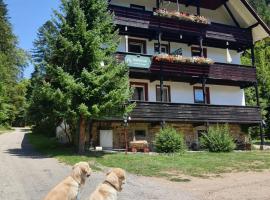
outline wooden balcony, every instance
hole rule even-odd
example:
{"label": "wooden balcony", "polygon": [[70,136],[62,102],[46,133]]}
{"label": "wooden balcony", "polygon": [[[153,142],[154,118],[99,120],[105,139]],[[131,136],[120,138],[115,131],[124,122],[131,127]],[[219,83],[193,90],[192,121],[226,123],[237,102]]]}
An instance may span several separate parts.
{"label": "wooden balcony", "polygon": [[[208,25],[189,22],[181,21],[174,19],[170,19],[153,15],[153,12],[149,11],[142,11],[126,7],[123,7],[114,5],[110,5],[109,9],[114,12],[115,18],[115,23],[119,26],[120,34],[127,34],[132,36],[148,38],[155,39],[157,31],[161,30],[163,33],[162,39],[166,41],[181,42],[191,44],[197,44],[198,42],[196,36],[203,36],[204,40],[204,45],[215,47],[225,47],[227,41],[230,42],[230,48],[232,49],[239,50],[247,48],[252,44],[252,35],[250,30],[221,24],[213,23]],[[179,36],[180,32],[184,37],[180,40]],[[125,30],[125,26],[129,27],[127,31]]]}
{"label": "wooden balcony", "polygon": [[257,124],[261,123],[261,118],[260,111],[259,107],[239,106],[230,106],[195,104],[189,104],[169,103],[147,102],[136,102],[136,106],[131,115],[132,121],[144,121],[159,122],[163,121],[176,122],[198,122],[221,123],[229,123],[252,124]]}
{"label": "wooden balcony", "polygon": [[[172,63],[160,62],[152,61],[152,57],[148,55],[141,55],[129,53],[123,53],[119,52],[116,57],[121,61],[127,61],[127,55],[129,56],[138,57],[138,62],[133,65],[135,63],[128,63],[130,70],[130,78],[146,79],[155,80],[159,80],[161,67],[162,67],[162,74],[165,80],[187,82],[193,83],[199,82],[202,77],[206,78],[208,84],[230,85],[243,87],[241,88],[252,86],[256,81],[256,68],[249,66],[232,64],[216,63],[209,65],[186,64]],[[143,62],[140,66],[140,60],[148,59],[149,61],[145,63],[151,62],[146,67]]]}
{"label": "wooden balcony", "polygon": [[216,63],[209,65],[186,64],[169,63],[161,62],[153,62],[150,68],[150,72],[160,74],[160,65],[162,65],[162,70],[164,74],[168,76],[189,77],[194,77],[192,78],[200,77],[204,77],[210,80],[223,81],[235,82],[242,83],[256,83],[256,70],[254,67],[241,65],[232,64]]}

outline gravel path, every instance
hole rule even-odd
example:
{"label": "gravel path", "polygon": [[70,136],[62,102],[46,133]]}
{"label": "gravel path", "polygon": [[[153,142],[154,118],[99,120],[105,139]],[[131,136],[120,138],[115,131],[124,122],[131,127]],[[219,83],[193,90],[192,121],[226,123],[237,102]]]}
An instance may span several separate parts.
{"label": "gravel path", "polygon": [[[60,163],[55,159],[45,157],[34,151],[29,144],[25,135],[26,130],[22,129],[16,129],[13,132],[0,135],[0,200],[35,200],[42,199],[50,189],[70,173],[71,167]],[[166,181],[159,179],[135,176],[135,175],[128,174],[127,184],[125,186],[123,191],[119,196],[119,200],[194,200],[199,199],[193,197],[183,189],[179,189],[179,184]],[[103,173],[98,172],[93,174],[82,190],[81,199],[86,199],[89,195],[96,187],[100,183],[104,180],[105,176]]]}

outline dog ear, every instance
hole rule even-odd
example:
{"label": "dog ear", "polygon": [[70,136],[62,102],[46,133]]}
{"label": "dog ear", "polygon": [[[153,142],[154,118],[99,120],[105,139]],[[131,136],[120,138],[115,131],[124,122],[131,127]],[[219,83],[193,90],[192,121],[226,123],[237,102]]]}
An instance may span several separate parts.
{"label": "dog ear", "polygon": [[82,179],[82,172],[80,167],[77,163],[76,165],[74,165],[72,169],[73,169],[71,176],[78,182],[81,184],[84,184],[84,181]]}
{"label": "dog ear", "polygon": [[120,185],[118,176],[113,172],[112,172],[108,174],[106,180],[107,181],[111,183],[113,185],[114,185],[117,190],[117,191],[121,191],[121,186]]}

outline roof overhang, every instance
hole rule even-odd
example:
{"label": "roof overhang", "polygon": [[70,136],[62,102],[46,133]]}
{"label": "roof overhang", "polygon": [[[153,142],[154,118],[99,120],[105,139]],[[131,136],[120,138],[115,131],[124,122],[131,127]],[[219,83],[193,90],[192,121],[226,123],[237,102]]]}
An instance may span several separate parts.
{"label": "roof overhang", "polygon": [[[200,3],[200,7],[203,8],[208,9],[215,10],[222,6],[226,4],[228,8],[231,12],[234,17],[239,24],[241,28],[249,28],[252,30],[253,40],[254,43],[263,39],[270,36],[270,30],[266,23],[264,22],[256,12],[254,8],[249,4],[247,0],[178,0],[179,3],[192,6],[197,6],[199,1]],[[177,2],[177,0],[163,0],[166,1]]]}
{"label": "roof overhang", "polygon": [[253,7],[249,4],[247,0],[229,0],[227,3],[228,8],[230,9],[234,16],[235,17],[242,28],[250,28],[252,31],[253,41],[254,43],[263,39],[270,36],[270,30],[266,23],[264,22],[256,12]]}

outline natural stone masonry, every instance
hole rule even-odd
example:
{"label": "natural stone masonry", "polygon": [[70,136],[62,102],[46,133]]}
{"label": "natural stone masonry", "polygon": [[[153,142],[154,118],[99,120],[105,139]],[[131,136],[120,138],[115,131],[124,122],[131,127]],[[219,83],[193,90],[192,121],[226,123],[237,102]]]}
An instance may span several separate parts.
{"label": "natural stone masonry", "polygon": [[[125,149],[125,128],[121,122],[94,122],[93,125],[91,135],[92,133],[92,145],[96,146],[100,145],[99,136],[99,130],[113,130],[113,149]],[[145,138],[148,142],[151,150],[153,150],[153,143],[155,136],[159,131],[161,127],[160,124],[154,123],[129,123],[129,126],[127,127],[128,141],[132,141],[134,138],[134,130],[139,129],[146,130],[146,138]],[[198,126],[191,123],[167,123],[170,125],[178,131],[178,132],[183,134],[185,140],[188,147],[190,147],[194,144],[198,144],[198,137],[197,130],[205,130],[205,126]],[[229,124],[230,131],[235,140],[243,143],[247,142],[247,134],[242,131],[241,125],[237,124]],[[87,137],[87,142],[89,139]]]}

